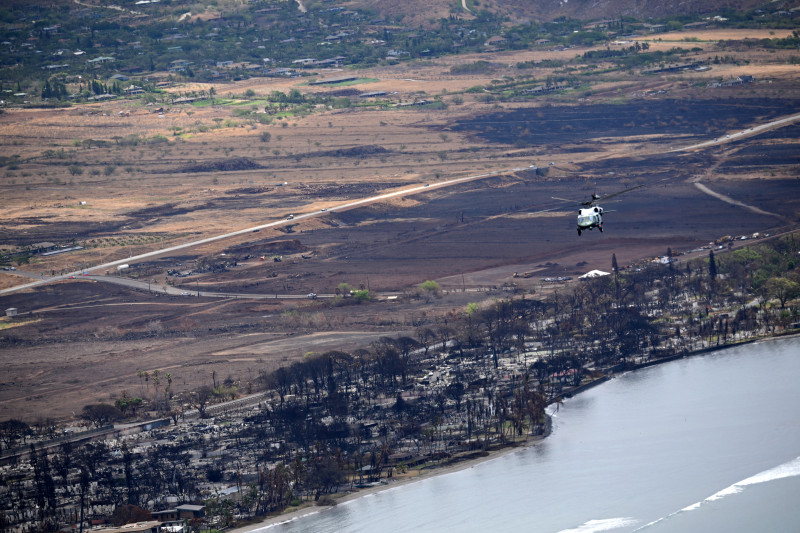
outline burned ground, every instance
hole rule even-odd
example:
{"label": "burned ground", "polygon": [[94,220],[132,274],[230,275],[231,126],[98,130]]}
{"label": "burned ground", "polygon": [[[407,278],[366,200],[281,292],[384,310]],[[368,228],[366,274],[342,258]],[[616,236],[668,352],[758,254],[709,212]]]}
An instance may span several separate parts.
{"label": "burned ground", "polygon": [[[377,291],[397,291],[430,279],[468,276],[501,266],[514,266],[513,271],[541,270],[543,275],[553,274],[576,276],[591,268],[608,268],[612,251],[627,259],[639,255],[663,255],[669,246],[676,250],[690,249],[719,237],[719,233],[748,234],[781,222],[773,217],[744,212],[699,191],[687,180],[708,162],[704,155],[675,155],[616,160],[618,173],[588,183],[583,173],[580,177],[543,178],[530,171],[425,193],[414,206],[382,204],[335,214],[337,225],[302,231],[297,240],[315,255],[229,272],[208,280],[209,288],[229,287],[234,278],[240,282],[254,280],[241,289],[246,292],[332,292],[342,281]],[[632,183],[645,185],[607,204],[606,232],[591,232],[580,238],[575,234],[574,221],[578,201],[586,198],[599,187],[604,195],[627,188]],[[732,195],[789,216],[796,211],[791,179],[764,189],[758,181],[738,181]],[[597,169],[585,164],[584,172],[604,175],[606,164]],[[504,279],[495,279],[491,286],[513,281],[510,270]],[[552,197],[576,197],[575,205],[556,200]],[[547,262],[558,263],[557,269],[536,267]],[[677,168],[667,162],[688,161]]]}
{"label": "burned ground", "polygon": [[[381,90],[400,91],[403,100],[440,91],[447,108],[322,109],[266,125],[256,120],[244,127],[214,127],[232,113],[226,106],[185,106],[158,117],[126,101],[92,104],[92,112],[69,114],[54,110],[9,111],[0,116],[0,130],[9,133],[6,149],[21,154],[13,169],[6,166],[1,244],[25,246],[36,242],[87,243],[86,249],[48,258],[31,257],[31,265],[0,274],[3,287],[24,283],[33,276],[116,260],[237,229],[263,227],[260,231],[206,244],[109,273],[126,287],[80,278],[0,298],[0,309],[18,307],[21,317],[6,321],[0,333],[0,357],[8,379],[0,389],[0,417],[67,416],[89,402],[108,401],[141,387],[136,370],[169,370],[177,393],[232,375],[245,388],[258,374],[326,350],[358,350],[385,336],[414,335],[417,328],[437,328],[472,302],[483,305],[514,292],[533,299],[561,287],[542,278],[576,276],[594,268],[609,271],[613,254],[621,266],[665,254],[698,248],[722,236],[772,232],[798,221],[796,125],[729,140],[723,137],[797,111],[798,99],[781,98],[796,87],[795,72],[774,63],[776,81],[710,90],[705,82],[738,75],[754,66],[715,66],[713,72],[657,78],[633,75],[623,83],[602,81],[587,99],[585,90],[539,96],[527,102],[486,101],[465,89],[491,80],[439,75],[464,57],[376,72]],[[596,192],[602,196],[641,185],[605,204],[604,230],[576,234],[577,204]],[[308,293],[331,294],[343,283],[371,290],[373,301],[359,305],[354,299],[305,298]],[[421,192],[344,210],[336,208],[342,203],[427,183]],[[248,80],[230,89],[240,93],[251,87],[259,94],[295,88],[297,80]],[[122,126],[141,139],[168,138],[169,142],[131,146],[113,141]],[[435,279],[444,290],[441,298],[419,296],[418,283]],[[444,179],[492,173],[496,176],[440,188]],[[687,152],[669,150],[721,137],[718,145]],[[779,216],[760,214],[729,203],[719,194]],[[314,214],[273,229],[263,225],[305,213]],[[520,51],[497,64],[530,61],[532,53]],[[264,168],[228,166],[220,161],[245,160]],[[198,290],[228,293],[228,298],[196,297]],[[243,294],[264,296],[255,300],[234,297]],[[631,93],[654,95],[629,100]],[[72,164],[84,171],[72,176]],[[163,294],[169,284],[176,295]]]}
{"label": "burned ground", "polygon": [[14,226],[0,226],[0,239],[4,243],[20,246],[27,246],[37,242],[50,241],[68,243],[80,238],[84,238],[88,235],[99,235],[115,231],[124,226],[124,222],[87,223],[78,221],[66,222],[55,225],[52,221],[42,217],[19,217]]}
{"label": "burned ground", "polygon": [[750,99],[689,101],[663,100],[634,101],[618,104],[585,104],[543,107],[494,113],[456,122],[450,129],[454,131],[470,132],[487,142],[510,144],[520,146],[530,145],[571,144],[601,138],[656,135],[661,137],[659,142],[671,143],[671,138],[685,138],[689,136],[715,136],[735,128],[743,128],[755,122],[768,121],[797,111],[800,103],[796,100]]}
{"label": "burned ground", "polygon": [[800,144],[797,140],[800,136],[800,126],[791,125],[780,129],[762,133],[752,139],[738,140],[731,144],[731,148],[724,161],[721,162],[720,171],[727,173],[746,173],[753,169],[771,172],[779,171],[781,167],[786,167],[791,172],[794,166],[800,163]]}
{"label": "burned ground", "polygon": [[173,172],[182,173],[220,172],[240,171],[245,170],[262,169],[264,167],[248,158],[244,157],[213,161],[209,161],[193,165],[186,166],[174,169]]}
{"label": "burned ground", "polygon": [[309,249],[298,240],[294,239],[292,240],[281,240],[244,243],[225,249],[225,253],[233,255],[245,257],[249,255],[253,256],[257,256],[269,254],[288,254],[304,252]]}

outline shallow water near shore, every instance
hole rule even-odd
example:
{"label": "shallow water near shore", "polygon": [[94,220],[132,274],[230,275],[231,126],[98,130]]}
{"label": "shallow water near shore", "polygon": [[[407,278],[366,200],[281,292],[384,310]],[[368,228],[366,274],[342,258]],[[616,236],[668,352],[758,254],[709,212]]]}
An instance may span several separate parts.
{"label": "shallow water near shore", "polygon": [[800,336],[731,348],[625,374],[566,401],[553,412],[553,432],[543,443],[463,470],[426,479],[356,499],[287,523],[256,529],[263,533],[306,532],[434,531],[438,532],[491,531],[582,532],[607,531],[685,532],[734,531],[796,531],[800,520],[800,387]]}

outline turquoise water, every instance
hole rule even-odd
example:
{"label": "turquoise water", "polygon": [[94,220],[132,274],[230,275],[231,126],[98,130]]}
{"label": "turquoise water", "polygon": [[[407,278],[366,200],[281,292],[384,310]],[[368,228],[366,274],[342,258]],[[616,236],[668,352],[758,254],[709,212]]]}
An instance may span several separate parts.
{"label": "turquoise water", "polygon": [[732,348],[625,374],[565,402],[553,415],[553,432],[542,444],[457,472],[427,479],[358,499],[289,523],[256,530],[264,533],[305,532],[504,531],[579,532],[610,531],[629,532],[800,531],[800,363],[800,338],[789,338]]}

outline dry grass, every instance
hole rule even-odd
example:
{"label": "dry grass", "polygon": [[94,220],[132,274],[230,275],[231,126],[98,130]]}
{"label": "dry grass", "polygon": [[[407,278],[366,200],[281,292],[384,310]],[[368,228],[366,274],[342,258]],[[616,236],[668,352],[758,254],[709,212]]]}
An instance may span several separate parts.
{"label": "dry grass", "polygon": [[711,28],[707,29],[700,29],[686,30],[649,35],[646,40],[650,41],[655,40],[659,40],[682,41],[688,39],[697,39],[701,41],[716,42],[726,40],[785,38],[792,35],[792,30],[784,29],[718,29]]}

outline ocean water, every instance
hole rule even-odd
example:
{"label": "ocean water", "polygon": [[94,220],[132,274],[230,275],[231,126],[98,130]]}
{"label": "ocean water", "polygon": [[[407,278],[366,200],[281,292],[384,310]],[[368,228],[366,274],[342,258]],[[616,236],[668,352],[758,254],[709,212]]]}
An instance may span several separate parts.
{"label": "ocean water", "polygon": [[475,531],[586,532],[730,532],[745,531],[800,532],[800,338],[796,337],[740,346],[628,373],[573,398],[552,411],[554,432],[541,444],[454,473],[433,477],[361,498],[282,524],[255,529],[260,533],[311,532],[470,532]]}

